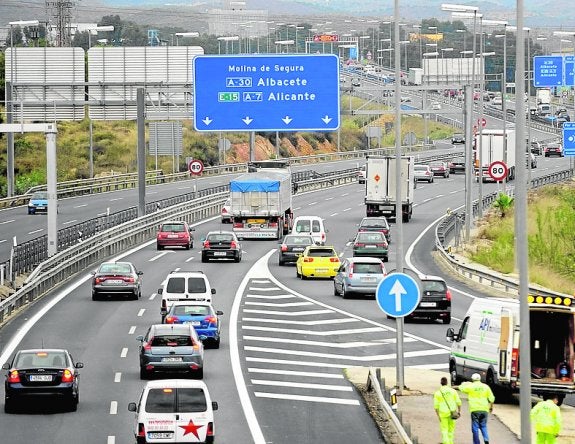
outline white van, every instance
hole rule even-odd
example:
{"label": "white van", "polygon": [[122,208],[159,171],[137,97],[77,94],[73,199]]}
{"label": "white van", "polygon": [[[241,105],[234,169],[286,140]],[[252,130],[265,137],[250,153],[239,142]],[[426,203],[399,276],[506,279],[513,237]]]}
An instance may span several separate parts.
{"label": "white van", "polygon": [[[495,390],[511,392],[516,392],[520,389],[519,366],[520,322],[519,301],[511,298],[476,298],[472,303],[457,333],[451,327],[447,331],[447,340],[452,343],[449,361],[449,366],[452,384],[457,385],[464,380],[470,380],[473,373],[479,373],[484,381]],[[531,384],[533,393],[540,395],[554,393],[558,394],[561,403],[566,394],[575,393],[574,369],[575,355],[573,344],[575,329],[573,299],[569,297],[534,296],[530,295],[528,299],[530,324]]]}
{"label": "white van", "polygon": [[211,400],[207,386],[202,381],[179,379],[168,379],[148,382],[143,390],[138,403],[133,402],[128,404],[128,410],[135,413],[134,435],[137,443],[213,443],[215,435],[214,420],[214,411],[218,409],[218,403]]}
{"label": "white van", "polygon": [[317,245],[325,245],[326,241],[326,235],[327,231],[324,225],[323,219],[317,216],[298,216],[294,221],[291,235],[292,234],[304,234],[309,235],[313,237],[314,241]]}
{"label": "white van", "polygon": [[212,296],[217,292],[211,286],[207,277],[202,271],[173,271],[166,277],[162,287],[158,289],[158,295],[162,296],[161,307],[161,315],[163,319],[175,301],[199,301],[212,302]]}

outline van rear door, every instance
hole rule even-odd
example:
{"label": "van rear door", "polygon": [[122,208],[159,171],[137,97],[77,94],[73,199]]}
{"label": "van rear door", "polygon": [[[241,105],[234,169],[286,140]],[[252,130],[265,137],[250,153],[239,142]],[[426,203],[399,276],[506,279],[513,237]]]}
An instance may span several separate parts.
{"label": "van rear door", "polygon": [[146,442],[149,443],[173,443],[178,442],[176,434],[177,422],[176,424],[175,410],[176,390],[173,388],[150,388],[144,402],[143,411],[140,412],[140,418],[139,422],[143,424]]}
{"label": "van rear door", "polygon": [[517,360],[518,353],[513,354],[513,340],[514,330],[515,330],[513,313],[508,309],[503,308],[501,312],[500,324],[500,334],[498,350],[498,369],[497,367],[498,378],[500,382],[509,383],[511,380],[511,372],[512,364],[515,365],[513,359]]}
{"label": "van rear door", "polygon": [[176,442],[181,443],[190,443],[205,442],[208,435],[213,436],[213,413],[207,399],[204,390],[198,387],[178,387],[176,423],[177,422]]}

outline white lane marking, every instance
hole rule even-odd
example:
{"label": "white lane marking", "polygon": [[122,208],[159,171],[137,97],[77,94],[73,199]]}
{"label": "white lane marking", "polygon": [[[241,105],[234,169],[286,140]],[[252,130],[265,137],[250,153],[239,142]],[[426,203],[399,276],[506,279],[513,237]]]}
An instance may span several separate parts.
{"label": "white lane marking", "polygon": [[43,229],[37,229],[39,230],[35,230],[28,233],[29,234],[33,234],[38,233],[43,231]]}
{"label": "white lane marking", "polygon": [[306,396],[285,394],[256,392],[253,394],[257,397],[288,400],[297,401],[314,402],[336,404],[359,406],[359,401],[355,400],[350,400],[335,398]]}
{"label": "white lane marking", "polygon": [[253,305],[271,307],[282,308],[293,307],[304,306],[313,305],[313,303],[307,301],[299,302],[280,303],[260,302],[251,302],[247,301],[249,302],[245,302],[245,305]]}
{"label": "white lane marking", "polygon": [[334,197],[330,197],[323,199],[326,200],[326,201],[334,199]]}
{"label": "white lane marking", "polygon": [[380,346],[382,342],[352,342],[342,343],[326,342],[318,341],[298,340],[281,338],[271,337],[265,337],[244,335],[242,339],[247,340],[265,342],[282,343],[304,345],[321,346],[330,348],[340,348],[344,349],[349,348],[355,348],[367,346]]}
{"label": "white lane marking", "polygon": [[78,221],[76,220],[72,220],[64,222],[61,224],[64,225],[70,224]]}
{"label": "white lane marking", "polygon": [[246,298],[249,298],[260,299],[269,300],[290,299],[296,298],[292,295],[260,295],[248,294],[247,293]]}
{"label": "white lane marking", "polygon": [[275,374],[276,375],[299,376],[323,378],[328,379],[344,379],[344,376],[341,374],[335,374],[323,372],[306,372],[290,370],[269,369],[265,368],[248,368],[248,372],[252,373]]}
{"label": "white lane marking", "polygon": [[250,326],[242,325],[242,329],[246,330],[250,330],[272,332],[295,334],[309,335],[320,336],[330,336],[335,335],[348,334],[369,333],[376,332],[391,331],[391,329],[386,329],[379,327],[369,327],[354,329],[339,330],[325,331],[317,331],[293,329],[289,329],[269,327]]}
{"label": "white lane marking", "polygon": [[312,310],[308,311],[290,312],[277,311],[267,310],[257,310],[245,309],[243,313],[252,313],[265,314],[274,315],[295,316],[314,315],[318,314],[322,314],[333,313],[333,310]]}
{"label": "white lane marking", "polygon": [[104,216],[108,214],[105,212],[101,213],[98,213],[97,216]]}
{"label": "white lane marking", "polygon": [[150,297],[149,296],[149,300],[154,300],[157,295],[157,293],[152,293]]}
{"label": "white lane marking", "polygon": [[297,211],[301,209],[301,207],[296,207],[295,206],[294,211]]}
{"label": "white lane marking", "polygon": [[143,308],[139,310],[137,315],[138,317],[142,317],[146,310],[147,309]]}
{"label": "white lane marking", "polygon": [[429,198],[427,199],[426,199],[421,202],[422,204],[425,203],[429,202],[429,201],[433,200],[433,198]]}
{"label": "white lane marking", "polygon": [[345,212],[352,210],[351,209],[353,208],[347,208],[342,211]]}
{"label": "white lane marking", "polygon": [[[265,284],[269,284],[272,282],[268,279],[254,279],[253,278],[252,283]],[[249,287],[250,289],[254,287]]]}
{"label": "white lane marking", "polygon": [[109,414],[111,415],[115,415],[117,414],[118,406],[118,402],[116,401],[111,401],[110,406]]}
{"label": "white lane marking", "polygon": [[146,190],[146,194],[150,195],[151,194],[156,194],[159,192],[155,191],[150,191]]}
{"label": "white lane marking", "polygon": [[334,213],[330,214],[330,217],[333,217],[338,215],[340,213],[335,212],[337,213]]}
{"label": "white lane marking", "polygon": [[79,208],[86,207],[89,205],[85,204],[81,204],[81,205],[74,206],[74,208]]}
{"label": "white lane marking", "polygon": [[461,190],[455,190],[449,193],[450,194],[457,194],[461,192]]}
{"label": "white lane marking", "polygon": [[276,324],[286,323],[292,325],[316,325],[333,324],[337,324],[353,322],[359,322],[359,320],[350,318],[342,318],[322,320],[312,321],[300,321],[288,319],[284,320],[278,319],[256,318],[242,317],[243,322],[250,321],[261,323],[278,323]]}
{"label": "white lane marking", "polygon": [[[249,291],[253,291],[268,292],[281,290],[280,288],[274,287],[249,287],[248,289]],[[269,284],[269,281],[264,281],[260,283],[266,284]]]}
{"label": "white lane marking", "polygon": [[115,441],[115,436],[111,435],[107,437],[107,444],[115,444],[116,440]]}
{"label": "white lane marking", "polygon": [[193,256],[189,258],[185,261],[187,263],[193,260],[195,258]]}
{"label": "white lane marking", "polygon": [[324,384],[302,383],[288,382],[284,381],[262,380],[251,380],[251,383],[255,385],[261,385],[279,387],[291,387],[296,388],[315,389],[331,391],[343,391],[348,392],[353,391],[353,388],[349,386],[335,385]]}
{"label": "white lane marking", "polygon": [[120,198],[114,198],[110,199],[110,202],[115,201],[123,200],[123,197],[118,197]]}
{"label": "white lane marking", "polygon": [[340,196],[343,196],[341,197],[349,195],[351,193],[347,192],[345,193],[344,193]]}
{"label": "white lane marking", "polygon": [[179,187],[176,189],[181,190],[189,190],[189,187]]}
{"label": "white lane marking", "polygon": [[341,364],[321,362],[317,362],[303,361],[299,360],[297,361],[278,359],[260,358],[250,357],[246,357],[246,362],[254,362],[272,364],[277,365],[277,364],[293,366],[307,366],[311,367],[332,368],[344,369],[349,367],[349,364]]}
{"label": "white lane marking", "polygon": [[4,240],[0,240],[0,244],[1,243],[7,242],[7,241],[5,238]]}
{"label": "white lane marking", "polygon": [[128,333],[129,335],[133,335],[135,332],[137,327],[135,326],[131,326]]}
{"label": "white lane marking", "polygon": [[309,205],[307,206],[313,206],[317,205],[317,202],[312,202],[307,204]]}
{"label": "white lane marking", "polygon": [[128,353],[128,349],[129,348],[126,347],[122,348],[122,349],[120,357],[122,358],[126,358]]}
{"label": "white lane marking", "polygon": [[0,222],[0,226],[1,225],[9,223],[16,221],[14,220],[8,220],[6,221]]}
{"label": "white lane marking", "polygon": [[170,251],[165,251],[158,254],[150,259],[149,260],[150,262],[155,261],[160,258],[169,253],[173,253]]}
{"label": "white lane marking", "polygon": [[122,374],[121,372],[116,372],[114,378],[114,383],[118,383],[121,382],[121,378]]}
{"label": "white lane marking", "polygon": [[[294,350],[274,348],[259,347],[245,346],[243,350],[248,351],[262,353],[279,354],[283,356],[288,355],[308,356],[311,357],[333,359],[364,362],[370,362],[378,360],[387,360],[396,359],[396,354],[394,353],[382,355],[360,356],[355,356],[334,354],[326,353],[308,352],[300,350]],[[429,356],[443,354],[449,354],[450,350],[438,349],[427,350],[404,352],[404,357],[412,357]]]}
{"label": "white lane marking", "polygon": [[435,196],[435,199],[442,197],[444,197],[444,195],[443,194],[439,194]]}

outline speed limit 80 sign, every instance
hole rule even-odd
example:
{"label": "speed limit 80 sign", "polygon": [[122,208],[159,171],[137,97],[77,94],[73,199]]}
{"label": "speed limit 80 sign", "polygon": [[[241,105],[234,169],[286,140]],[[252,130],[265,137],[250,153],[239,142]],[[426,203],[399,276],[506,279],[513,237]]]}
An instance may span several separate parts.
{"label": "speed limit 80 sign", "polygon": [[200,160],[196,159],[189,161],[188,168],[189,172],[194,175],[199,175],[203,172],[204,168],[203,162]]}
{"label": "speed limit 80 sign", "polygon": [[494,161],[489,165],[488,170],[489,175],[493,180],[498,182],[503,180],[507,177],[508,171],[507,165],[502,161]]}

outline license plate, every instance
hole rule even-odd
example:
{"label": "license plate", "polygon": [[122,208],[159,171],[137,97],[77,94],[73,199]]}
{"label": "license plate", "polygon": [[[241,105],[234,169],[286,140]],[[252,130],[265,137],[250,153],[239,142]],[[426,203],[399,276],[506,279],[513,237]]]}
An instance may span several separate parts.
{"label": "license plate", "polygon": [[178,238],[178,235],[176,234],[170,234],[166,237],[171,238]]}
{"label": "license plate", "polygon": [[293,250],[291,251],[297,252],[304,251],[304,248],[293,248]]}
{"label": "license plate", "polygon": [[119,280],[114,279],[110,280],[106,280],[105,283],[108,284],[123,284],[124,281],[123,280]]}
{"label": "license plate", "polygon": [[422,307],[436,307],[436,303],[434,302],[421,302],[420,305]]}
{"label": "license plate", "polygon": [[183,323],[186,324],[194,326],[200,326],[201,324],[201,322],[199,321],[187,321]]}
{"label": "license plate", "polygon": [[325,273],[329,270],[326,268],[319,268],[315,270],[317,271],[315,272],[320,273]]}
{"label": "license plate", "polygon": [[42,210],[46,208],[45,206],[37,206],[37,207],[38,210]]}
{"label": "license plate", "polygon": [[376,278],[370,277],[361,277],[360,280],[362,282],[375,282],[376,280]]}
{"label": "license plate", "polygon": [[164,357],[166,358],[162,358],[162,362],[182,362],[182,358],[180,357]]}
{"label": "license plate", "polygon": [[52,375],[30,375],[28,379],[32,382],[51,382],[52,380]]}
{"label": "license plate", "polygon": [[376,245],[365,245],[365,248],[376,248]]}
{"label": "license plate", "polygon": [[171,432],[149,432],[148,434],[148,438],[153,439],[168,439],[172,438],[173,433]]}
{"label": "license plate", "polygon": [[249,224],[261,224],[265,223],[265,219],[248,219],[247,222]]}
{"label": "license plate", "polygon": [[226,252],[214,252],[214,256],[226,256]]}

